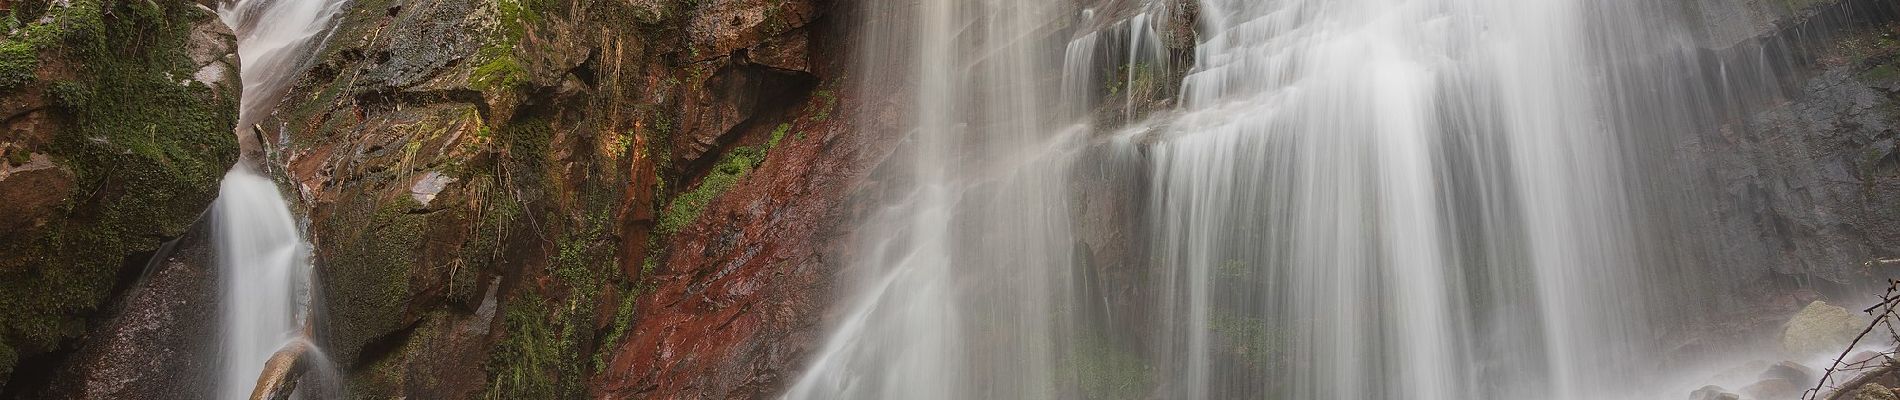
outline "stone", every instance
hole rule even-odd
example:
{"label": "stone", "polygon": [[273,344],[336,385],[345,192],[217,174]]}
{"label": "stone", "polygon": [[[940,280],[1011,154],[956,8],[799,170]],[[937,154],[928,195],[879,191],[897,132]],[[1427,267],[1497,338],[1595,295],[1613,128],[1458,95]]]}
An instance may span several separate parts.
{"label": "stone", "polygon": [[75,399],[154,398],[212,398],[216,384],[216,363],[207,355],[216,353],[218,329],[218,272],[215,253],[207,224],[195,225],[189,234],[160,251],[147,269],[147,276],[127,293],[116,308],[115,316],[91,331],[93,336],[72,359],[45,397]]}
{"label": "stone", "polygon": [[1752,399],[1792,399],[1799,398],[1804,389],[1800,384],[1784,379],[1777,378],[1773,379],[1765,379],[1742,388],[1741,393]]}
{"label": "stone", "polygon": [[1849,310],[1817,300],[1811,303],[1799,312],[1785,324],[1779,341],[1781,350],[1789,354],[1809,355],[1843,351],[1868,324],[1865,318],[1854,314]]}
{"label": "stone", "polygon": [[1694,391],[1690,395],[1689,400],[1740,400],[1740,396],[1736,394],[1728,392],[1723,387],[1712,385],[1708,385]]}
{"label": "stone", "polygon": [[1759,375],[1759,378],[1764,380],[1775,379],[1781,379],[1797,383],[1804,383],[1811,382],[1818,378],[1813,369],[1802,364],[1791,361],[1783,361],[1769,367]]}
{"label": "stone", "polygon": [[1853,400],[1900,400],[1900,395],[1897,395],[1894,391],[1887,387],[1878,383],[1870,383],[1854,390]]}

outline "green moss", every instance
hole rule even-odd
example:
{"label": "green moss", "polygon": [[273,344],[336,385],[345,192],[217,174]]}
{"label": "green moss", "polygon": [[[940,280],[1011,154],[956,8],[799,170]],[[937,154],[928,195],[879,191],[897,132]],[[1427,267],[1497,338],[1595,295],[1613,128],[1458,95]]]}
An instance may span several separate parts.
{"label": "green moss", "polygon": [[92,104],[93,90],[83,83],[72,81],[61,81],[53,83],[51,90],[53,105],[66,109],[84,109]]}
{"label": "green moss", "polygon": [[833,91],[826,89],[821,89],[814,92],[814,97],[819,98],[818,109],[812,116],[812,120],[822,122],[828,120],[838,104],[838,99]]}
{"label": "green moss", "polygon": [[1069,379],[1082,393],[1082,398],[1111,400],[1130,399],[1143,399],[1153,385],[1153,378],[1149,367],[1143,359],[1134,353],[1117,348],[1100,336],[1087,333],[1077,341],[1072,349],[1061,360],[1058,375]]}
{"label": "green moss", "polygon": [[549,7],[546,0],[499,0],[495,2],[500,23],[487,45],[478,50],[477,59],[482,61],[475,68],[470,78],[470,86],[477,90],[509,90],[530,82],[530,74],[516,53],[527,36],[529,28],[543,20],[543,11]]}
{"label": "green moss", "polygon": [[490,385],[484,398],[491,399],[547,399],[560,398],[557,375],[566,353],[561,332],[552,327],[547,319],[550,314],[544,298],[531,290],[510,302],[504,314],[505,337],[496,346],[489,362]]}
{"label": "green moss", "polygon": [[39,60],[37,48],[34,44],[24,40],[15,40],[10,39],[0,43],[0,90],[14,89],[32,81],[39,66]]}
{"label": "green moss", "polygon": [[1261,319],[1235,315],[1223,312],[1216,312],[1209,322],[1209,330],[1226,343],[1225,350],[1230,351],[1252,367],[1258,369],[1269,367],[1274,358],[1285,353],[1287,345],[1286,336],[1268,328],[1267,323]]}
{"label": "green moss", "polygon": [[776,148],[791,130],[792,128],[790,124],[780,124],[771,134],[770,139],[766,145],[766,149]]}
{"label": "green moss", "polygon": [[17,364],[18,356],[15,351],[4,343],[0,343],[0,382],[8,381],[9,376],[13,369]]}
{"label": "green moss", "polygon": [[510,51],[505,51],[499,47],[487,47],[480,51],[478,57],[486,60],[476,67],[471,77],[470,86],[475,89],[480,90],[511,88],[528,83],[528,73]]}
{"label": "green moss", "polygon": [[1870,69],[1860,75],[1864,80],[1878,81],[1885,81],[1900,78],[1900,67],[1893,64],[1883,64]]}
{"label": "green moss", "polygon": [[[9,52],[18,67],[28,43],[45,56],[70,60],[74,80],[53,85],[56,106],[52,113],[64,127],[48,148],[28,150],[47,153],[73,173],[74,190],[58,210],[63,219],[26,235],[0,239],[0,292],[0,334],[17,353],[25,355],[48,351],[85,330],[85,319],[107,298],[127,255],[155,249],[161,239],[180,235],[215,197],[218,182],[236,155],[235,137],[229,133],[236,118],[235,92],[214,96],[204,85],[182,85],[171,76],[188,76],[196,69],[186,54],[191,24],[213,17],[188,3],[134,11],[129,4],[113,3],[109,18],[100,0],[74,0],[69,7],[53,7],[48,12],[49,22],[33,24],[8,35],[0,53]],[[21,81],[17,72],[6,78],[17,84],[39,82]]]}
{"label": "green moss", "polygon": [[608,335],[604,339],[601,351],[596,351],[593,359],[595,371],[602,371],[606,369],[606,354],[614,349],[615,345],[630,332],[638,297],[641,291],[629,291],[623,295],[619,305],[616,309],[614,320]]}
{"label": "green moss", "polygon": [[712,171],[692,190],[673,198],[663,210],[656,231],[663,235],[671,235],[696,221],[710,203],[720,195],[734,186],[759,163],[764,159],[765,149],[750,146],[737,148],[724,155]]}
{"label": "green moss", "polygon": [[[404,327],[406,309],[411,300],[410,292],[411,270],[425,237],[426,215],[409,213],[421,206],[408,196],[398,196],[396,200],[378,207],[367,201],[359,201],[340,211],[338,223],[330,225],[325,235],[331,257],[323,263],[322,283],[326,288],[325,306],[332,321],[334,340],[341,354],[352,355],[376,338]],[[345,216],[368,214],[367,218],[352,218]]]}

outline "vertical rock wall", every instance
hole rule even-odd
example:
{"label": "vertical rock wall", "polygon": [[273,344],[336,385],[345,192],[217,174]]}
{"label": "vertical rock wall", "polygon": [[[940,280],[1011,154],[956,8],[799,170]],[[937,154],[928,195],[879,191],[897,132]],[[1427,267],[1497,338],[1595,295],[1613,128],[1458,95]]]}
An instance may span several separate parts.
{"label": "vertical rock wall", "polygon": [[318,339],[344,370],[350,396],[453,398],[719,398],[764,396],[795,371],[802,348],[812,343],[829,280],[826,254],[833,252],[847,195],[895,142],[888,129],[868,134],[847,116],[889,105],[862,102],[846,82],[850,61],[844,7],[825,1],[714,0],[710,1],[358,0],[351,4],[314,67],[264,129],[300,200],[316,250],[322,307]]}
{"label": "vertical rock wall", "polygon": [[4,39],[0,39],[0,167],[0,383],[0,398],[39,398],[59,369],[77,349],[102,341],[111,303],[140,277],[147,257],[164,241],[181,236],[215,197],[220,177],[236,158],[236,144],[230,128],[235,124],[238,87],[234,39],[209,7],[190,1],[71,0],[0,3],[6,13]]}

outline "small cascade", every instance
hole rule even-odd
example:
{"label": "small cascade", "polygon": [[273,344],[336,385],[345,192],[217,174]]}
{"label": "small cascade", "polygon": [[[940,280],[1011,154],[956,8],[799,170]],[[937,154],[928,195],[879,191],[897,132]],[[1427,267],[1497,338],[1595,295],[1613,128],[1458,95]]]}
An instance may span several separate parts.
{"label": "small cascade", "polygon": [[271,394],[267,387],[292,388],[308,397],[325,397],[314,393],[335,393],[336,373],[321,351],[309,341],[312,276],[310,250],[277,184],[269,176],[263,156],[269,152],[258,123],[272,111],[313,51],[319,47],[331,17],[341,9],[342,0],[240,0],[220,10],[225,22],[236,30],[244,84],[237,133],[245,157],[225,176],[212,216],[222,280],[222,318],[219,398],[228,400],[253,398],[254,393]]}
{"label": "small cascade", "polygon": [[220,396],[225,399],[243,399],[248,397],[267,361],[282,348],[304,340],[310,271],[309,253],[292,215],[274,182],[243,164],[226,175],[213,213],[223,289],[223,369]]}

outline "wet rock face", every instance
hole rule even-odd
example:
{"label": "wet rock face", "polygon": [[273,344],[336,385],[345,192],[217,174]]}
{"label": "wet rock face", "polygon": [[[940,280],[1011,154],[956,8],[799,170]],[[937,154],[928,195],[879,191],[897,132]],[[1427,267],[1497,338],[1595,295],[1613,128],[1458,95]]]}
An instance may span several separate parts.
{"label": "wet rock face", "polygon": [[825,1],[700,1],[360,0],[352,2],[316,63],[267,126],[285,126],[281,157],[310,225],[318,268],[318,342],[344,370],[348,396],[449,398],[746,397],[771,393],[796,369],[818,323],[846,196],[889,151],[895,128],[866,133],[845,116],[861,104],[839,78],[850,58],[837,47],[852,40],[829,22],[840,9]]}
{"label": "wet rock face", "polygon": [[188,398],[211,398],[217,386],[214,358],[208,356],[217,353],[219,273],[216,254],[207,224],[194,225],[187,236],[161,249],[143,277],[117,303],[110,319],[91,331],[91,339],[71,360],[46,397],[75,399]]}
{"label": "wet rock face", "polygon": [[16,18],[27,23],[0,40],[0,135],[0,383],[0,397],[33,396],[50,385],[54,375],[77,349],[111,336],[95,330],[111,316],[104,309],[137,278],[147,256],[167,239],[179,237],[216,196],[217,181],[236,158],[235,123],[238,88],[234,38],[211,9],[195,2],[176,0],[133,2],[73,0],[13,10]]}
{"label": "wet rock face", "polygon": [[1900,146],[1896,146],[1896,120],[1900,120],[1900,77],[1894,60],[1900,55],[1900,43],[1889,39],[1897,33],[1891,3],[1816,2],[1817,15],[1785,17],[1774,24],[1785,29],[1761,42],[1794,64],[1779,72],[1785,85],[1776,97],[1752,102],[1715,132],[1706,132],[1690,146],[1705,159],[1716,207],[1713,220],[1723,237],[1716,249],[1716,262],[1725,265],[1758,265],[1779,275],[1815,278],[1816,287],[1874,288],[1885,277],[1900,276],[1900,272],[1880,261],[1900,256],[1900,173]]}

